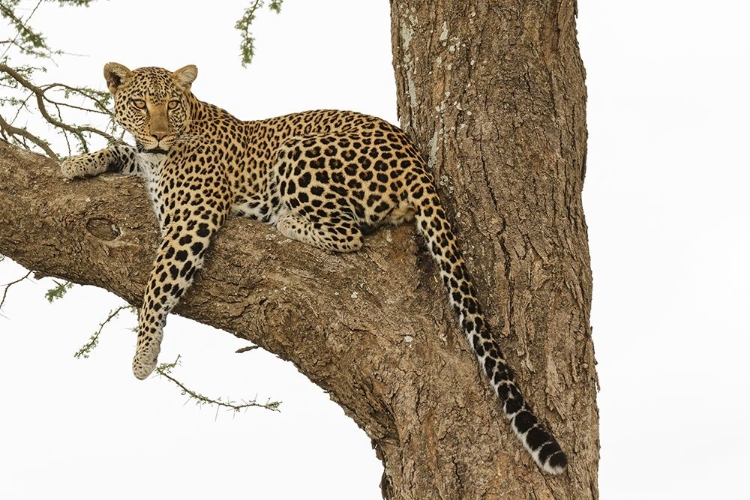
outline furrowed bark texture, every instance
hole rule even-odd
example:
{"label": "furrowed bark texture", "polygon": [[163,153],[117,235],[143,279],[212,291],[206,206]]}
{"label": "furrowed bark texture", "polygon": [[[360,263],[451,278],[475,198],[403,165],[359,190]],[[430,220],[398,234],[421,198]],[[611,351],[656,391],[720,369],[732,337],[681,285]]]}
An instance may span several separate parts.
{"label": "furrowed bark texture", "polygon": [[[366,431],[385,467],[381,488],[387,499],[597,499],[598,422],[595,365],[589,325],[591,282],[585,225],[581,204],[586,135],[584,74],[575,39],[574,5],[569,2],[482,2],[480,7],[457,1],[393,1],[392,9],[394,57],[401,121],[430,161],[492,326],[534,409],[556,435],[571,460],[568,472],[558,477],[542,475],[514,437],[458,326],[432,261],[411,227],[381,230],[368,238],[364,250],[354,254],[330,254],[283,238],[274,229],[243,219],[230,218],[209,251],[206,266],[175,312],[249,340],[291,362],[323,389]],[[140,179],[107,174],[86,181],[64,182],[54,161],[0,143],[0,253],[39,273],[103,287],[138,306],[154,256],[159,232]],[[129,371],[132,352],[122,353],[122,369]],[[165,335],[180,335],[168,327]]]}
{"label": "furrowed bark texture", "polygon": [[[401,125],[415,140],[430,164],[465,252],[471,272],[493,329],[537,414],[547,422],[571,460],[569,471],[559,478],[545,477],[516,459],[519,447],[502,427],[497,435],[492,422],[503,420],[493,404],[459,417],[443,409],[438,423],[418,414],[407,425],[422,450],[413,454],[406,448],[394,449],[391,461],[412,472],[403,478],[405,490],[418,491],[437,480],[442,498],[597,498],[598,431],[597,382],[589,319],[592,282],[585,221],[581,201],[586,156],[585,75],[576,40],[575,0],[460,2],[448,0],[393,0],[391,4],[393,50]],[[428,436],[438,426],[438,446],[416,436]],[[437,451],[433,464],[426,464],[421,457]],[[453,385],[454,392],[466,388],[464,381]],[[407,498],[401,491],[394,498]],[[399,436],[408,436],[401,426]]]}

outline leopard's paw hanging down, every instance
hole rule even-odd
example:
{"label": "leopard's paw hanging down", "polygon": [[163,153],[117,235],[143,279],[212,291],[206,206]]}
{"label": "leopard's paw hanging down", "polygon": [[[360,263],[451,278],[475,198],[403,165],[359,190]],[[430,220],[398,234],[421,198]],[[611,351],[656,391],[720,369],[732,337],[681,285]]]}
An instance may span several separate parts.
{"label": "leopard's paw hanging down", "polygon": [[192,283],[214,235],[230,214],[256,219],[276,227],[285,236],[328,251],[347,252],[361,249],[363,229],[414,220],[440,270],[440,275],[464,333],[490,383],[515,434],[541,469],[554,475],[564,471],[568,460],[553,436],[543,427],[524,399],[497,341],[490,334],[465,262],[426,165],[410,138],[400,129],[383,120],[354,112],[329,110],[308,111],[259,121],[241,121],[222,109],[197,99],[190,89],[198,70],[192,64],[173,72],[153,67],[132,70],[114,62],[104,67],[104,75],[115,102],[115,118],[135,138],[136,148],[120,145],[72,159],[63,166],[64,176],[71,178],[115,171],[146,177],[162,236],[139,312],[138,342],[132,370],[138,379],[145,379],[156,367],[166,318]]}
{"label": "leopard's paw hanging down", "polygon": [[140,380],[144,380],[155,370],[157,363],[160,350],[160,339],[156,340],[155,338],[141,344],[140,341],[133,359],[132,366],[133,374]]}

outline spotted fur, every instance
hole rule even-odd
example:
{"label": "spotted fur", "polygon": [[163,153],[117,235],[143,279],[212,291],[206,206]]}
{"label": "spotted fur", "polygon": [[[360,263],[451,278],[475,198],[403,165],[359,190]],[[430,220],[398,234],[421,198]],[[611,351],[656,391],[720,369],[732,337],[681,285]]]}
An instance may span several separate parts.
{"label": "spotted fur", "polygon": [[212,239],[229,214],[248,217],[276,227],[285,236],[329,251],[348,252],[361,249],[363,229],[415,220],[418,231],[425,237],[461,326],[504,411],[520,441],[543,471],[556,474],[564,470],[568,461],[555,439],[542,425],[524,400],[499,346],[491,336],[464,261],[424,160],[404,131],[380,119],[354,112],[326,110],[304,112],[260,121],[240,121],[221,108],[199,101],[189,90],[198,73],[194,65],[173,72],[153,67],[132,70],[112,62],[104,68],[105,79],[115,99],[115,117],[135,137],[137,148],[119,145],[94,153],[71,158],[61,165],[67,179],[114,171],[145,176],[163,235],[139,312],[138,343],[132,369],[139,380],[149,376],[156,364],[166,318],[193,281]]}

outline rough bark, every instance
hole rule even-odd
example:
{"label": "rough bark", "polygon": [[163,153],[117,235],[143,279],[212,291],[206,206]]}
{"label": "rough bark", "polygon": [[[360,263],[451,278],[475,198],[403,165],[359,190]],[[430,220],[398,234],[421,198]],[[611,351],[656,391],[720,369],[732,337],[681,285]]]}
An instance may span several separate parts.
{"label": "rough bark", "polygon": [[[444,451],[439,476],[451,493],[444,498],[597,498],[598,429],[597,382],[589,322],[591,282],[586,226],[581,201],[585,165],[586,143],[584,71],[576,39],[574,0],[459,2],[447,0],[393,0],[391,6],[393,48],[401,125],[418,143],[440,183],[441,194],[453,218],[490,321],[538,414],[546,420],[571,458],[571,468],[563,479],[551,479],[507,466],[504,459],[492,455],[513,455],[515,445],[507,440],[487,450],[476,442],[477,429],[488,429],[484,419],[451,431],[458,441],[476,444]],[[418,477],[411,482],[421,489]]]}
{"label": "rough bark", "polygon": [[[364,250],[354,254],[329,254],[280,237],[275,230],[247,220],[231,218],[220,233],[195,284],[175,312],[245,338],[291,362],[323,389],[367,432],[386,468],[381,486],[386,499],[597,498],[598,424],[595,365],[589,325],[591,282],[586,230],[580,199],[585,163],[585,79],[576,41],[572,2],[460,2],[392,1],[394,56],[402,125],[411,133],[434,169],[492,326],[532,405],[560,441],[571,461],[568,472],[558,477],[543,475],[519,446],[464,340],[431,260],[410,226],[380,231],[369,237]],[[0,252],[37,272],[105,288],[137,305],[149,272],[159,234],[141,181],[113,174],[66,184],[53,161],[0,143]],[[123,370],[129,370],[130,352],[123,356]]]}

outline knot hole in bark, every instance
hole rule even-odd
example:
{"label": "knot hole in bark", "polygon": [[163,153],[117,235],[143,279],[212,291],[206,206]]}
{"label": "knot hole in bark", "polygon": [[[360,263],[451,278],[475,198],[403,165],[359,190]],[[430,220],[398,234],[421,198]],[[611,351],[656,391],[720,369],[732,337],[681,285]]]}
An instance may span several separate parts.
{"label": "knot hole in bark", "polygon": [[122,232],[118,225],[109,219],[97,217],[89,219],[86,223],[86,229],[89,234],[102,241],[110,241],[114,240],[120,236]]}

